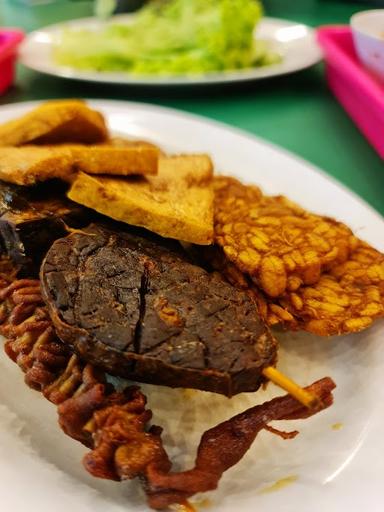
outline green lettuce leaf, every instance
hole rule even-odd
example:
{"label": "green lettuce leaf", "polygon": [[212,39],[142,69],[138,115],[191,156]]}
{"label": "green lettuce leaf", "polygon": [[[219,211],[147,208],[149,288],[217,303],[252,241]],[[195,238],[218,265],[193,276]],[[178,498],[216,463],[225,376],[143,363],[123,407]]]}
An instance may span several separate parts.
{"label": "green lettuce leaf", "polygon": [[55,46],[54,57],[57,63],[85,70],[110,71],[124,71],[140,74],[195,74],[226,70],[247,68],[276,62],[280,58],[268,50],[268,44],[254,40],[254,29],[263,14],[261,4],[256,0],[158,0],[150,3],[135,15],[132,23],[107,25],[101,31],[79,30],[64,30]]}

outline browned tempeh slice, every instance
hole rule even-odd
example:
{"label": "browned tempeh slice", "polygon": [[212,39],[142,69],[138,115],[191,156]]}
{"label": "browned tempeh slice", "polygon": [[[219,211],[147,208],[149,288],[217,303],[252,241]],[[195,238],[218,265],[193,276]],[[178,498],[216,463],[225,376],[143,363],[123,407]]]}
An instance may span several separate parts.
{"label": "browned tempeh slice", "polygon": [[269,325],[281,324],[286,328],[292,330],[305,330],[323,336],[337,335],[360,331],[370,326],[376,318],[384,317],[384,255],[362,240],[358,240],[356,249],[351,253],[347,261],[333,266],[321,275],[319,281],[313,285],[301,286],[296,291],[288,292],[277,298],[269,297],[232,263],[226,257],[221,249],[215,246],[204,251],[203,257],[213,268],[221,272],[229,282],[238,287],[247,291],[255,300],[260,314]]}
{"label": "browned tempeh slice", "polygon": [[312,285],[318,281],[322,272],[332,264],[343,263],[357,244],[357,239],[347,226],[330,218],[310,213],[283,196],[264,196],[257,187],[245,185],[233,178],[217,176],[214,181],[215,195],[215,240],[223,249],[229,260],[245,273],[270,297],[282,296],[287,291],[295,291],[301,284]]}

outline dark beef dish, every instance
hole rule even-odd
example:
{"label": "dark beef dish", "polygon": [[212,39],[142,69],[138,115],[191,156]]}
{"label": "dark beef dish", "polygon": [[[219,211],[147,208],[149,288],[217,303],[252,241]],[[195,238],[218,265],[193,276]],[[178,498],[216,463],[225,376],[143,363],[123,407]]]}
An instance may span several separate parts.
{"label": "dark beef dish", "polygon": [[230,396],[240,392],[257,390],[264,380],[262,369],[276,363],[277,343],[266,325],[260,320],[253,302],[244,292],[235,289],[215,273],[209,273],[192,263],[175,244],[93,226],[85,231],[72,234],[53,243],[41,267],[42,292],[59,337],[87,361],[111,373],[138,381],[177,387],[186,387],[212,391]]}

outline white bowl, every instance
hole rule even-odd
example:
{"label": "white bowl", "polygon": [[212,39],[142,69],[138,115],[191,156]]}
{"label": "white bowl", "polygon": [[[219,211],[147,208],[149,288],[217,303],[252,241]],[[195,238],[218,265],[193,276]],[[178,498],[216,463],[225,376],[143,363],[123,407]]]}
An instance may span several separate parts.
{"label": "white bowl", "polygon": [[377,9],[360,12],[352,16],[350,20],[355,47],[358,56],[365,67],[379,78],[384,81],[384,9]]}

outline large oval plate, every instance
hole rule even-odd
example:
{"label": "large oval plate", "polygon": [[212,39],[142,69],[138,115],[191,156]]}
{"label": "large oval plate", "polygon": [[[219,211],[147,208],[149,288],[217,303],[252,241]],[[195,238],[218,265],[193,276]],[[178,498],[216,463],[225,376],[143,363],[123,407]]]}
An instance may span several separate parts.
{"label": "large oval plate", "polygon": [[[263,67],[232,71],[219,72],[200,75],[156,76],[151,75],[147,76],[120,72],[107,72],[85,71],[59,65],[55,62],[52,56],[53,42],[59,40],[61,31],[65,28],[98,30],[102,28],[101,22],[94,18],[86,18],[53,25],[30,33],[23,43],[20,49],[20,59],[25,66],[40,72],[61,77],[95,82],[138,85],[193,85],[213,83],[228,83],[259,79],[291,73],[313,65],[321,59],[321,52],[316,42],[314,31],[309,27],[305,25],[283,20],[271,18],[263,18],[257,28],[255,37],[268,40],[272,48],[282,54],[283,58],[282,62],[277,64]],[[114,16],[108,23],[129,23],[135,14]]]}
{"label": "large oval plate", "polygon": [[[383,433],[384,423],[382,381],[384,366],[384,324],[381,320],[366,332],[327,340],[304,333],[277,333],[281,346],[279,366],[303,385],[328,374],[337,382],[334,406],[309,420],[285,422],[283,428],[300,430],[301,434],[293,441],[285,441],[267,432],[260,433],[252,447],[240,463],[225,474],[218,489],[200,501],[202,511],[209,502],[211,512],[252,512],[256,510],[294,512],[360,512],[363,507],[374,512],[381,512],[383,500],[384,448]],[[61,433],[56,421],[55,407],[23,384],[22,373],[4,354],[0,352],[0,473],[2,510],[54,512],[122,512],[147,510],[137,482],[117,483],[103,481],[90,477],[81,466],[80,460],[86,449]],[[379,215],[355,195],[313,166],[257,138],[212,121],[176,111],[142,104],[93,100],[92,105],[104,113],[113,131],[142,139],[149,139],[172,151],[203,151],[211,154],[218,170],[235,175],[247,182],[258,183],[267,193],[283,193],[311,210],[346,221],[361,237],[384,251],[384,221]],[[196,445],[203,430],[255,403],[259,403],[281,392],[272,386],[265,391],[241,395],[231,399],[202,392],[188,392],[147,385],[144,389],[154,413],[154,422],[165,427],[165,441],[176,464],[186,467],[193,461]],[[27,103],[0,107],[1,121],[18,116],[31,108],[34,104]],[[283,479],[287,486],[273,485]]]}

